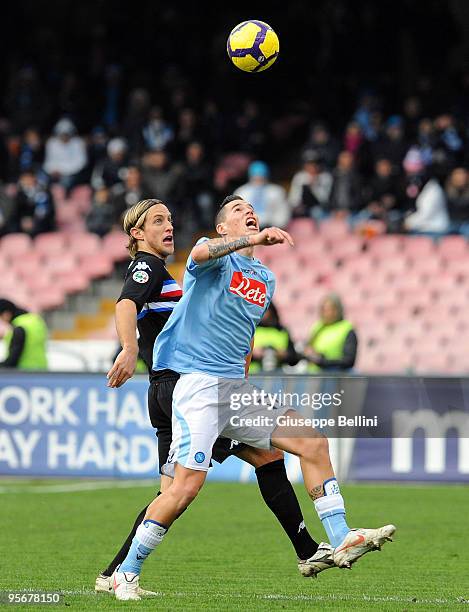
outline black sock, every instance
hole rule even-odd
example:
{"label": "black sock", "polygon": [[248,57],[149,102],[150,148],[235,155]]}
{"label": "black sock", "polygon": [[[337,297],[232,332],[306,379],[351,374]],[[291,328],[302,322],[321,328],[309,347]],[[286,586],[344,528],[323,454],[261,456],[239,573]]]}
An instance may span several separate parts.
{"label": "black sock", "polygon": [[318,543],[313,540],[304,525],[304,521],[297,497],[286,473],[285,465],[283,460],[277,460],[264,465],[256,469],[256,474],[260,491],[266,504],[275,515],[294,546],[298,558],[304,560],[314,555],[318,548]]}
{"label": "black sock", "polygon": [[[126,557],[130,548],[137,529],[142,522],[145,516],[148,506],[141,510],[135,521],[131,531],[128,536],[124,543],[116,555],[113,560],[105,570],[101,573],[105,576],[110,577],[114,572],[117,566],[121,564]],[[157,496],[162,493],[158,490]]]}

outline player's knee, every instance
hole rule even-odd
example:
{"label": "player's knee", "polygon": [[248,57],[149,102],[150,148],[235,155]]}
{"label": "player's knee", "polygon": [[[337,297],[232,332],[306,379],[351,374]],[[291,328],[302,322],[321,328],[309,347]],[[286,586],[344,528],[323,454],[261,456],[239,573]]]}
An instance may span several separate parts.
{"label": "player's knee", "polygon": [[329,459],[329,446],[327,438],[323,436],[319,436],[312,438],[305,438],[301,439],[299,451],[300,451],[300,457],[311,462],[321,464]]}
{"label": "player's knee", "polygon": [[179,509],[183,509],[187,507],[195,498],[200,490],[202,484],[198,480],[189,478],[179,483],[174,482],[170,490],[177,499],[177,504]]}
{"label": "player's knee", "polygon": [[257,468],[279,460],[283,460],[284,456],[282,451],[275,448],[271,450],[260,449],[251,447],[245,447],[237,456]]}

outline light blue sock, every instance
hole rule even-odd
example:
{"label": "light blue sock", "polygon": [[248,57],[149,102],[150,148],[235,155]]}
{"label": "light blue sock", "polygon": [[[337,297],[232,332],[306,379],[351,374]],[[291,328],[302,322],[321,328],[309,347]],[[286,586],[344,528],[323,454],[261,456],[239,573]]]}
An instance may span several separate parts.
{"label": "light blue sock", "polygon": [[146,519],[140,524],[137,529],[128,553],[121,565],[118,572],[130,572],[140,574],[143,562],[162,540],[168,529],[155,521]]}
{"label": "light blue sock", "polygon": [[332,478],[324,482],[324,496],[314,500],[315,508],[328,536],[330,544],[335,548],[341,544],[350,529],[346,523],[344,501],[340,493],[340,489],[336,479]]}

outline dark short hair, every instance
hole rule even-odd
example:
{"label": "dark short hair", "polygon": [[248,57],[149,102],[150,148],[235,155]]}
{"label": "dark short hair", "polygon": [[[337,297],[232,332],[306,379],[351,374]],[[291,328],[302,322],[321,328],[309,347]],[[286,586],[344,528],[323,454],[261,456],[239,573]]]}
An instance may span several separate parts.
{"label": "dark short hair", "polygon": [[224,199],[220,205],[215,217],[215,226],[219,223],[223,221],[224,217],[224,209],[227,204],[236,200],[245,200],[242,197],[235,194],[225,197]]}
{"label": "dark short hair", "polygon": [[17,309],[16,305],[9,300],[4,298],[0,298],[0,314],[2,314],[5,312],[9,312],[14,313]]}

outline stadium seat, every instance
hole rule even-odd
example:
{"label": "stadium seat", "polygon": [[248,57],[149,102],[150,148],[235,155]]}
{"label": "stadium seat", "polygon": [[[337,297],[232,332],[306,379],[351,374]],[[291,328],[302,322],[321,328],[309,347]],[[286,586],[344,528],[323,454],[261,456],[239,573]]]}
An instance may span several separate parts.
{"label": "stadium seat", "polygon": [[310,239],[317,233],[316,225],[312,219],[304,218],[297,218],[299,219],[294,219],[288,224],[287,230],[292,236],[295,242],[301,238]]}
{"label": "stadium seat", "polygon": [[469,258],[469,253],[468,244],[466,238],[462,236],[446,236],[441,239],[438,245],[438,252],[441,258],[450,262],[454,260],[467,259]]}
{"label": "stadium seat", "polygon": [[436,248],[435,243],[432,238],[425,236],[406,236],[402,243],[403,249],[405,254],[415,259],[422,259],[428,256],[434,256],[436,253]]}
{"label": "stadium seat", "polygon": [[389,274],[394,277],[407,273],[409,269],[409,263],[407,259],[402,256],[396,256],[389,258],[384,258],[374,262],[371,260],[375,274]]}
{"label": "stadium seat", "polygon": [[377,259],[393,257],[395,255],[401,252],[402,248],[403,237],[398,235],[386,235],[371,239],[365,243],[369,255]]}
{"label": "stadium seat", "polygon": [[369,257],[365,254],[360,254],[355,257],[346,260],[341,267],[341,269],[346,271],[353,275],[354,278],[364,277],[368,277],[371,275],[376,275],[376,263]]}
{"label": "stadium seat", "polygon": [[412,370],[414,366],[414,357],[407,352],[399,349],[389,352],[386,346],[382,351],[377,353],[375,363],[371,372],[377,374],[401,374]]}
{"label": "stadium seat", "polygon": [[80,254],[90,254],[98,252],[102,247],[102,242],[98,235],[88,232],[70,232],[68,240],[68,249],[71,253]]}
{"label": "stadium seat", "polygon": [[66,235],[60,232],[47,232],[37,236],[34,241],[34,248],[37,253],[48,255],[57,255],[65,252],[67,239]]}
{"label": "stadium seat", "polygon": [[128,236],[124,232],[114,231],[104,236],[102,244],[102,251],[110,257],[114,261],[123,261],[129,259],[129,254],[126,248],[128,241]]}
{"label": "stadium seat", "polygon": [[39,292],[39,293],[57,285],[55,280],[50,273],[50,271],[43,268],[41,274],[37,274],[28,278],[26,282],[26,285],[31,293],[35,294],[35,293]]}
{"label": "stadium seat", "polygon": [[28,234],[20,233],[13,233],[5,236],[0,240],[0,251],[3,257],[10,258],[20,256],[28,252],[32,249],[32,241]]}
{"label": "stadium seat", "polygon": [[43,266],[43,256],[32,249],[30,251],[23,253],[20,257],[12,259],[10,263],[11,268],[21,277],[28,277],[32,275],[40,274]]}
{"label": "stadium seat", "polygon": [[445,371],[448,369],[450,360],[448,353],[439,351],[441,352],[421,352],[412,355],[415,371],[420,374],[437,374]]}
{"label": "stadium seat", "polygon": [[[14,285],[4,285],[2,281],[1,292],[1,297],[8,299],[15,303],[18,306],[27,310],[33,310],[33,298],[30,291],[24,286],[17,283]],[[34,303],[34,310],[38,309]]]}
{"label": "stadium seat", "polygon": [[70,204],[78,210],[82,215],[86,215],[89,211],[91,207],[91,200],[92,192],[91,188],[87,185],[79,185],[73,189],[71,193],[71,200]]}
{"label": "stadium seat", "polygon": [[350,234],[350,229],[348,224],[345,220],[337,218],[328,218],[321,222],[319,226],[319,233],[323,236],[329,239],[338,239],[347,235]]}
{"label": "stadium seat", "polygon": [[106,253],[88,254],[80,256],[80,271],[86,276],[91,279],[101,278],[109,275],[113,269],[113,264],[107,252]]}
{"label": "stadium seat", "polygon": [[341,261],[352,258],[363,251],[363,240],[357,236],[352,235],[348,236],[344,236],[340,241],[332,241],[330,249],[329,256],[337,261]]}
{"label": "stadium seat", "polygon": [[87,276],[80,270],[71,275],[67,273],[60,273],[56,275],[54,280],[61,289],[63,289],[65,293],[70,294],[77,293],[83,291],[87,289],[89,285],[89,280]]}
{"label": "stadium seat", "polygon": [[67,252],[58,257],[52,255],[44,258],[44,268],[49,272],[51,276],[55,276],[55,274],[59,273],[67,273],[72,274],[76,272],[77,268],[78,261],[76,255],[72,253]]}
{"label": "stadium seat", "polygon": [[49,310],[53,309],[58,308],[64,304],[65,300],[65,292],[60,288],[56,286],[51,286],[43,290],[34,293],[34,300],[39,310]]}

